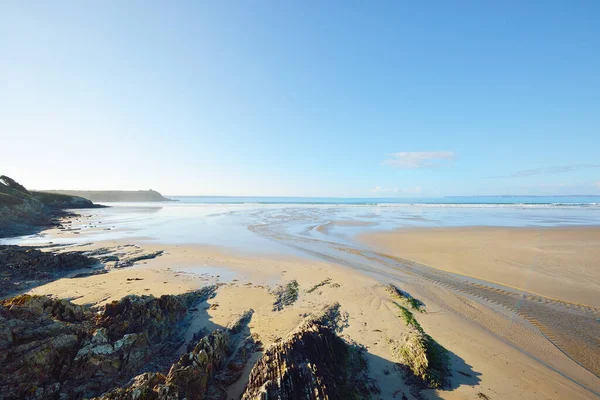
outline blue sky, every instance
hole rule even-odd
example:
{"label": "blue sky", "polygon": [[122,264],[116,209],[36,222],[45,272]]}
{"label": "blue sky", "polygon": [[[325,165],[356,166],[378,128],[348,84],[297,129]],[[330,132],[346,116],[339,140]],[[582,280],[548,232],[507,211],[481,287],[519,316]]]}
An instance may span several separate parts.
{"label": "blue sky", "polygon": [[0,171],[33,188],[112,189],[153,189],[172,194],[332,196],[422,196],[508,194],[600,194],[600,1],[444,1],[427,2],[381,1],[143,2],[47,2],[7,1],[0,3]]}

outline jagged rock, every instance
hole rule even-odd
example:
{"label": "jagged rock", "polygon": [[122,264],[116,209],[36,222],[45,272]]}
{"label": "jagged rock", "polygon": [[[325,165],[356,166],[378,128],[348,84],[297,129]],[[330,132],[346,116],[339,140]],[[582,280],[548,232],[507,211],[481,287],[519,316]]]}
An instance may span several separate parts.
{"label": "jagged rock", "polygon": [[76,305],[66,300],[58,300],[43,296],[24,295],[0,301],[0,396],[8,398],[41,399],[59,397],[75,399],[97,395],[117,385],[122,384],[141,371],[153,357],[172,354],[181,343],[183,331],[182,326],[188,308],[197,301],[205,300],[214,293],[214,287],[208,287],[198,291],[177,296],[163,296],[156,298],[149,296],[130,296],[101,308],[96,312],[88,307]]}
{"label": "jagged rock", "polygon": [[213,400],[226,400],[226,393],[222,385],[228,385],[236,381],[241,375],[243,368],[254,348],[254,342],[246,328],[254,310],[250,310],[243,313],[224,330],[217,330],[199,340],[192,351],[182,355],[177,362],[172,365],[167,375],[156,373],[145,373],[134,378],[128,387],[115,389],[103,395],[100,399],[107,400],[133,400],[142,398],[148,400],[168,400],[177,399],[200,400],[208,399]]}
{"label": "jagged rock", "polygon": [[115,268],[123,268],[131,266],[136,262],[144,260],[153,259],[161,255],[165,252],[162,250],[147,253],[139,252],[142,254],[128,256],[128,258],[122,259],[117,258],[117,263],[115,264]]}
{"label": "jagged rock", "polygon": [[86,325],[66,322],[64,316],[73,321],[73,315],[91,315],[88,310],[66,311],[83,307],[74,305],[65,306],[62,302],[42,296],[32,296],[24,295],[12,299],[0,301],[0,316],[4,332],[4,339],[0,344],[0,361],[2,365],[0,372],[0,393],[7,398],[49,398],[57,394],[60,389],[59,381],[64,368],[69,366],[86,334]]}
{"label": "jagged rock", "polygon": [[298,298],[299,290],[299,286],[298,281],[294,280],[289,282],[284,286],[278,285],[273,292],[276,298],[273,304],[273,311],[281,311],[285,307],[293,304]]}
{"label": "jagged rock", "polygon": [[209,287],[197,291],[176,296],[170,295],[164,295],[159,298],[152,296],[128,296],[118,301],[114,301],[105,305],[104,312],[98,317],[98,325],[107,328],[109,337],[113,338],[120,337],[124,334],[138,332],[142,330],[148,333],[150,341],[159,341],[169,336],[177,329],[176,322],[182,319],[191,305],[213,294],[215,288]]}
{"label": "jagged rock", "polygon": [[[276,343],[267,349],[263,356],[254,366],[250,374],[248,385],[242,397],[243,400],[290,399],[334,399],[369,398],[371,393],[377,391],[366,378],[366,361],[362,356],[361,349],[350,346],[337,336],[332,328],[321,318],[311,317],[284,340]],[[331,315],[331,307],[324,310],[323,314]]]}
{"label": "jagged rock", "polygon": [[91,268],[98,261],[79,252],[66,252],[60,253],[50,252],[46,252],[30,247],[11,245],[0,245],[0,297],[16,291],[25,289],[35,285],[43,283],[62,276],[71,271],[83,268]]}
{"label": "jagged rock", "polygon": [[178,399],[204,399],[208,388],[208,382],[224,365],[230,352],[229,341],[229,334],[227,331],[217,330],[210,335],[201,339],[192,352],[183,355],[176,364],[171,367],[166,379],[166,384],[168,388],[167,393]]}
{"label": "jagged rock", "polygon": [[166,376],[161,373],[144,373],[133,378],[131,385],[124,388],[119,388],[104,394],[100,399],[111,400],[134,400],[138,399],[151,400],[162,398],[168,398],[165,394],[161,394],[166,397],[159,397],[166,381]]}

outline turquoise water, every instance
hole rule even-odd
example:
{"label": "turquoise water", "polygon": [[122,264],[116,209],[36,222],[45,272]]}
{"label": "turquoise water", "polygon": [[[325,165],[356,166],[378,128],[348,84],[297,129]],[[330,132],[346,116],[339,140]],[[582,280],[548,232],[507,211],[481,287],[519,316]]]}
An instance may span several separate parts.
{"label": "turquoise water", "polygon": [[449,205],[543,205],[596,206],[600,205],[600,196],[471,196],[467,197],[461,196],[430,198],[347,198],[325,197],[258,197],[248,196],[244,197],[230,196],[166,196],[184,203],[209,204],[285,204],[332,205]]}

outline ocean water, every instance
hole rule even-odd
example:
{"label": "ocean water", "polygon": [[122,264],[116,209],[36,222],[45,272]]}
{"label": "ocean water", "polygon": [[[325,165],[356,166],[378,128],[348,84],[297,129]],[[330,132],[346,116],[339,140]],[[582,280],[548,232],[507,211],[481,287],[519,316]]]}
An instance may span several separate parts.
{"label": "ocean water", "polygon": [[487,226],[534,227],[600,225],[600,196],[554,197],[463,197],[396,199],[384,198],[314,198],[292,197],[209,197],[169,196],[176,201],[144,203],[106,203],[111,207],[103,209],[75,210],[83,216],[71,225],[81,233],[74,237],[63,232],[51,234],[47,233],[3,240],[3,243],[85,242],[102,240],[135,239],[164,243],[216,245],[254,251],[290,251],[289,246],[283,249],[280,238],[287,237],[287,242],[300,239],[319,240],[334,240],[340,243],[351,243],[354,236],[363,231],[418,227]]}
{"label": "ocean water", "polygon": [[364,205],[387,206],[391,205],[406,206],[423,206],[427,205],[436,206],[499,206],[503,205],[516,206],[600,206],[600,196],[458,196],[429,198],[425,197],[419,198],[348,198],[326,197],[270,197],[244,196],[240,197],[234,196],[166,196],[184,203],[209,204],[258,204],[293,205]]}

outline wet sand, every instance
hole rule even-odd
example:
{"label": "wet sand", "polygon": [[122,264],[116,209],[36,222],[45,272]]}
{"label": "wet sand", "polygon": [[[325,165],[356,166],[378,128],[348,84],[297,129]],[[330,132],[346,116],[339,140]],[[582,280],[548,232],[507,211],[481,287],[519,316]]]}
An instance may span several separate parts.
{"label": "wet sand", "polygon": [[502,284],[553,299],[600,308],[600,227],[516,228],[492,227],[457,227],[453,228],[414,228],[361,234],[358,239],[371,248],[388,254],[417,262],[443,270]]}
{"label": "wet sand", "polygon": [[322,233],[329,234],[334,228],[339,227],[368,227],[378,225],[374,222],[365,221],[349,220],[339,220],[337,221],[330,221],[324,224],[320,225],[316,228],[317,231]]}

